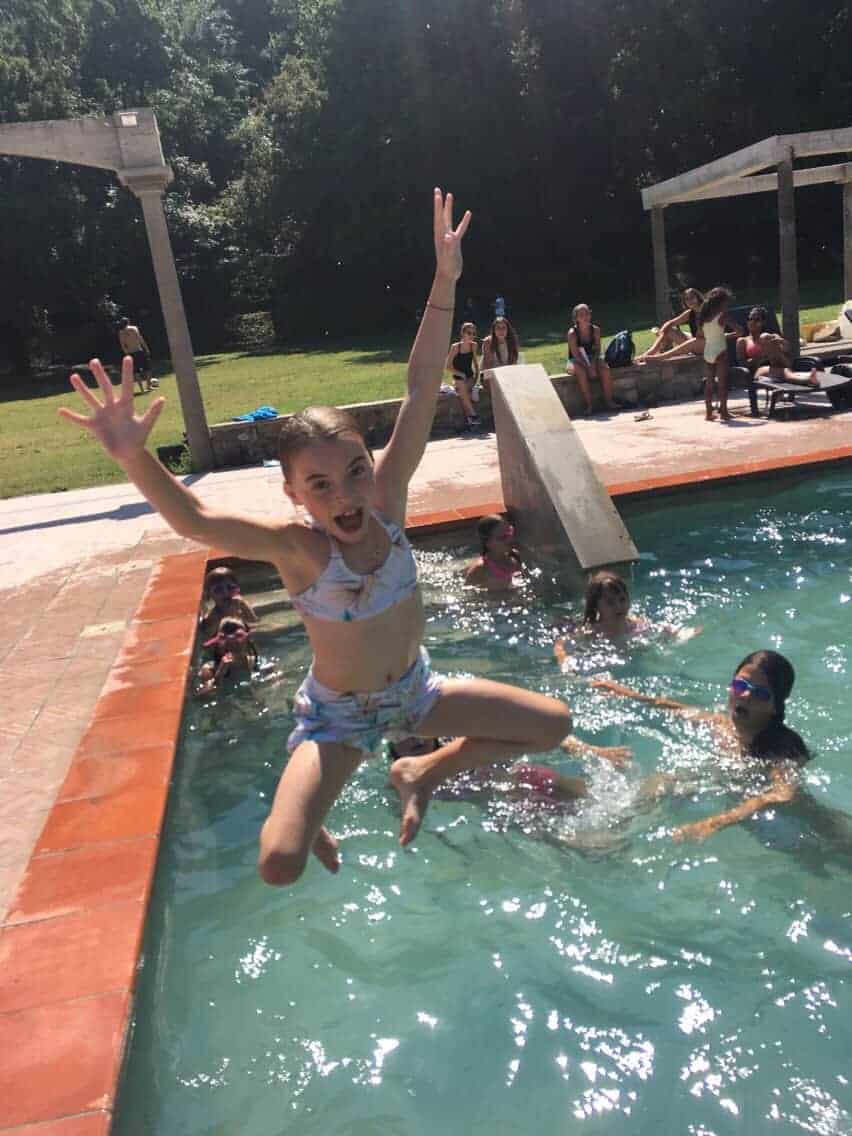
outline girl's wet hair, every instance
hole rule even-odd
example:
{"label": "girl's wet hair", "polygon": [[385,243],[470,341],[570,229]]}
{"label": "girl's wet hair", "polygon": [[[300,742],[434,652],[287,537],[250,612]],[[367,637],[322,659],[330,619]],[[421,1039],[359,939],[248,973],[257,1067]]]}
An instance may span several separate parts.
{"label": "girl's wet hair", "polygon": [[773,760],[790,760],[802,765],[811,757],[801,736],[785,725],[785,704],[792,690],[795,680],[795,670],[787,658],[775,650],[759,650],[748,655],[735,668],[734,675],[738,674],[744,667],[751,666],[758,668],[766,675],[773,698],[775,712],[770,722],[752,742],[751,751],[756,757]]}
{"label": "girl's wet hair", "polygon": [[354,435],[364,442],[363,434],[355,418],[348,412],[336,407],[317,406],[308,408],[291,416],[284,422],[278,441],[278,455],[284,476],[288,477],[292,461],[299,451],[315,442],[331,440],[345,434]]}
{"label": "girl's wet hair", "polygon": [[593,624],[599,620],[599,605],[602,597],[607,591],[622,593],[629,596],[629,590],[624,580],[618,573],[608,570],[603,570],[593,574],[588,581],[585,597],[584,623]]}
{"label": "girl's wet hair", "polygon": [[591,310],[588,304],[584,303],[579,303],[572,309],[572,319],[575,324],[577,323],[579,313],[584,310],[588,311],[591,318]]}
{"label": "girl's wet hair", "polygon": [[728,289],[720,286],[712,289],[707,293],[701,306],[698,317],[699,324],[708,323],[718,316],[724,307],[733,297],[733,293]]}
{"label": "girl's wet hair", "polygon": [[493,351],[496,338],[495,333],[495,329],[498,324],[504,324],[507,330],[506,339],[508,354],[508,364],[513,365],[517,363],[519,354],[519,342],[517,334],[510,322],[506,317],[497,317],[492,323],[490,330]]}
{"label": "girl's wet hair", "polygon": [[704,295],[699,289],[692,287],[688,287],[684,289],[682,294],[684,302],[688,304],[691,297],[696,297],[700,305],[704,303]]}
{"label": "girl's wet hair", "polygon": [[495,529],[504,522],[504,518],[495,514],[483,516],[477,523],[477,533],[480,544],[481,552],[483,556],[487,554],[487,544]]}
{"label": "girl's wet hair", "polygon": [[766,324],[768,317],[768,311],[766,307],[762,306],[755,306],[748,312],[748,320],[756,319],[759,320],[764,324]]}
{"label": "girl's wet hair", "polygon": [[477,335],[477,330],[476,326],[473,322],[467,321],[460,326],[460,335],[463,336],[466,331],[470,331],[475,338]]}

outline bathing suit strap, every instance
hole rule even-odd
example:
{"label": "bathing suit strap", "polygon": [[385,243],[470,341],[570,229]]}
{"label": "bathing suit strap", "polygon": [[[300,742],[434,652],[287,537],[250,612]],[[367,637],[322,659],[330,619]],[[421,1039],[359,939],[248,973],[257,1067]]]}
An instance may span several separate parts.
{"label": "bathing suit strap", "polygon": [[498,579],[509,580],[517,573],[518,569],[513,566],[507,567],[495,561],[488,556],[484,556],[483,561],[489,571]]}

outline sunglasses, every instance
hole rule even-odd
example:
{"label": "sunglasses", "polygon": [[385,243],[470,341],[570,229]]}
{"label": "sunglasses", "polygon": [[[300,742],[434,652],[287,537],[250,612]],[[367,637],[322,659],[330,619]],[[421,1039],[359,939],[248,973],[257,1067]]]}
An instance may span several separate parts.
{"label": "sunglasses", "polygon": [[240,593],[240,585],[235,581],[223,581],[212,584],[210,590],[211,594],[216,595],[220,595],[228,593],[236,595]]}
{"label": "sunglasses", "polygon": [[243,628],[237,628],[239,629],[220,631],[212,638],[204,642],[203,646],[208,647],[234,640],[241,642],[249,638],[249,632]]}
{"label": "sunglasses", "polygon": [[742,677],[734,677],[730,684],[730,690],[737,695],[742,696],[749,692],[756,698],[762,701],[770,701],[772,698],[772,693],[770,689],[764,686],[754,684]]}

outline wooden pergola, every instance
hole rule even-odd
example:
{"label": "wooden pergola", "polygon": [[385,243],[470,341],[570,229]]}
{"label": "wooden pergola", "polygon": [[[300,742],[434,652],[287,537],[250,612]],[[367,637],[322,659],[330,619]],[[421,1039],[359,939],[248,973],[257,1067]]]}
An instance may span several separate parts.
{"label": "wooden pergola", "polygon": [[852,152],[852,127],[772,137],[642,190],[643,207],[651,213],[656,311],[659,323],[671,315],[663,209],[674,204],[765,192],[776,191],[778,196],[780,256],[780,289],[784,337],[795,346],[799,344],[799,304],[794,191],[798,187],[837,182],[843,186],[843,231],[844,299],[852,297],[852,162],[795,169],[795,159]]}

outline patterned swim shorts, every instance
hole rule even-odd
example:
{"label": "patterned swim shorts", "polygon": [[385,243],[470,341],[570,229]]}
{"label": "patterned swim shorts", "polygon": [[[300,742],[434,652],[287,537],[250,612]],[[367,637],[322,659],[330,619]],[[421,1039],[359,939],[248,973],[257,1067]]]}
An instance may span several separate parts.
{"label": "patterned swim shorts", "polygon": [[399,680],[381,691],[358,693],[341,693],[324,686],[309,672],[296,694],[294,701],[295,728],[288,738],[287,748],[291,752],[304,740],[344,743],[371,755],[385,738],[396,740],[417,733],[417,728],[439,699],[443,680],[431,672],[428,654],[421,646],[420,656]]}

